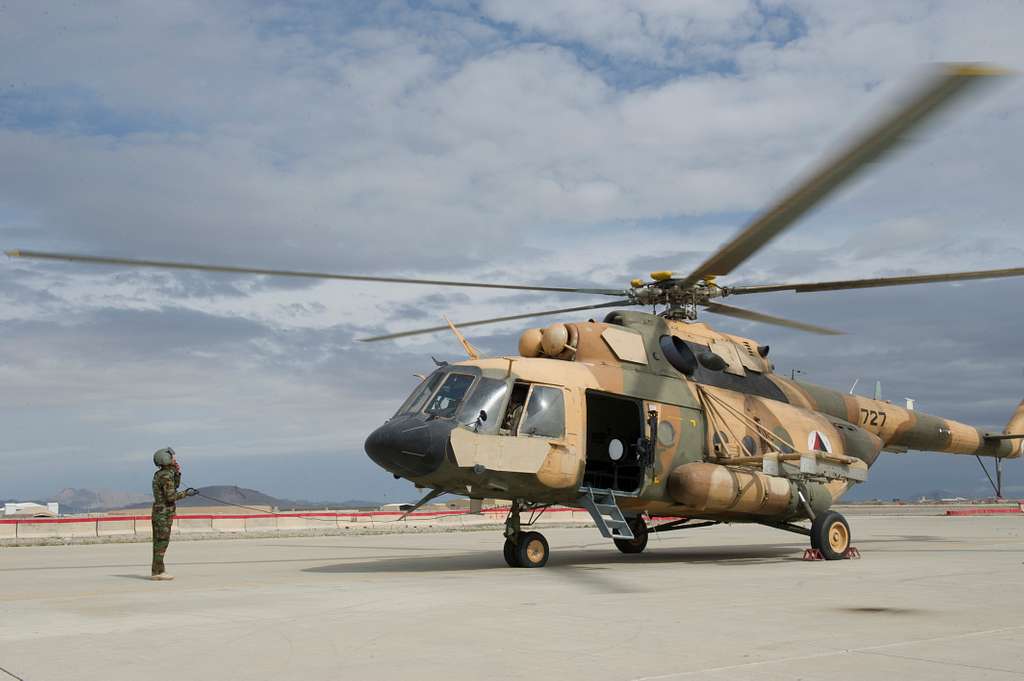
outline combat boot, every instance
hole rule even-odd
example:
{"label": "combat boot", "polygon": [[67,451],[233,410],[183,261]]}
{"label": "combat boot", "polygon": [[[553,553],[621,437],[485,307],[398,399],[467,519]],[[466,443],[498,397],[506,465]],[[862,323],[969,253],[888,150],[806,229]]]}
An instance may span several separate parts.
{"label": "combat boot", "polygon": [[149,578],[155,581],[169,581],[175,579],[172,575],[165,573],[153,575]]}

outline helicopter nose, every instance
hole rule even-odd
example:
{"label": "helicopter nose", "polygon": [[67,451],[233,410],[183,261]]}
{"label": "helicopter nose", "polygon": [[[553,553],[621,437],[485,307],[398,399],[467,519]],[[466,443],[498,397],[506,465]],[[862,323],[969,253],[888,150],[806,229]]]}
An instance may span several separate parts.
{"label": "helicopter nose", "polygon": [[452,427],[450,423],[442,422],[425,422],[417,420],[396,420],[385,423],[368,436],[364,444],[364,448],[368,456],[379,466],[397,475],[408,478],[413,478],[429,474],[439,468],[444,459],[449,434]]}

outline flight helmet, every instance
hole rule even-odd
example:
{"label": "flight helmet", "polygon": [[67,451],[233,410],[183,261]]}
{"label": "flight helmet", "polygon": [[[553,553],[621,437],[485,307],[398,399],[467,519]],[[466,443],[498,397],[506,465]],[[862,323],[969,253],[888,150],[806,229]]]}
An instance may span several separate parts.
{"label": "flight helmet", "polygon": [[170,465],[175,454],[174,449],[167,447],[158,450],[154,453],[153,458],[154,464],[159,467]]}

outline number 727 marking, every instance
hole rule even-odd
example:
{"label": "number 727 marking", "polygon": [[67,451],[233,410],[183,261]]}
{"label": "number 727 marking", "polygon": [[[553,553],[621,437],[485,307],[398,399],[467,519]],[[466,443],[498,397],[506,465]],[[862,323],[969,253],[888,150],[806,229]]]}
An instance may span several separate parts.
{"label": "number 727 marking", "polygon": [[[878,411],[861,408],[860,410],[861,416],[861,421],[863,425],[869,425],[881,427],[885,425],[886,419],[886,413],[883,411]],[[879,424],[879,417],[881,421]]]}

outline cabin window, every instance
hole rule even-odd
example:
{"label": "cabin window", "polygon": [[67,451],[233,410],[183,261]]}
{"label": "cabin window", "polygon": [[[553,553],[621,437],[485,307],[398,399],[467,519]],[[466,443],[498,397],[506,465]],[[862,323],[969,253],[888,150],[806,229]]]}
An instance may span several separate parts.
{"label": "cabin window", "polygon": [[450,373],[434,396],[430,399],[425,413],[441,418],[453,418],[475,379],[475,376],[459,373]]}
{"label": "cabin window", "polygon": [[564,400],[561,389],[547,386],[533,386],[526,408],[526,413],[519,430],[520,435],[554,438],[560,438],[564,436],[564,425],[565,421]]}

